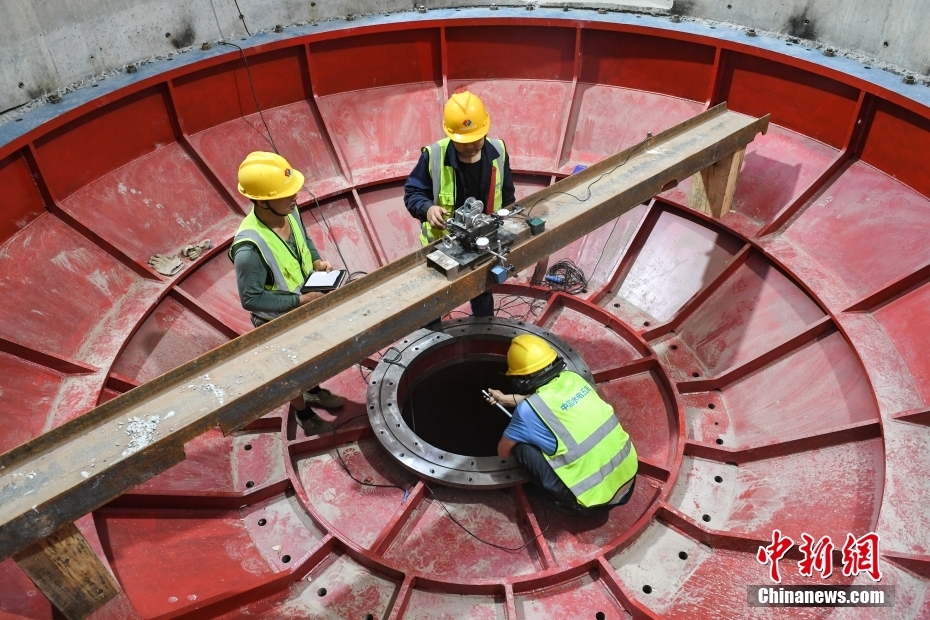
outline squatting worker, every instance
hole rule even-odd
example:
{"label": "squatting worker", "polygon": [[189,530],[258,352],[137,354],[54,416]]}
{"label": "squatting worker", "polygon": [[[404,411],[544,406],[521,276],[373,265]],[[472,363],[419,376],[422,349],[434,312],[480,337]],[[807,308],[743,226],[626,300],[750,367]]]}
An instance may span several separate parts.
{"label": "squatting worker", "polygon": [[515,407],[512,419],[498,444],[498,454],[503,458],[513,455],[523,465],[538,488],[533,489],[540,500],[565,510],[585,514],[602,512],[627,503],[632,496],[638,464],[637,455],[630,438],[619,423],[611,406],[600,398],[595,389],[578,374],[565,369],[565,363],[544,339],[534,335],[520,335],[513,339],[507,353],[508,375],[512,377],[515,394],[505,394],[491,388],[489,402]]}
{"label": "squatting worker", "polygon": [[[292,168],[284,158],[274,153],[250,152],[238,169],[238,191],[252,200],[253,208],[240,225],[229,251],[229,257],[234,263],[240,300],[243,307],[250,312],[253,325],[257,327],[321,296],[320,292],[300,293],[300,289],[313,270],[332,271],[331,263],[322,259],[308,235],[297,209],[297,194],[305,182],[302,173]],[[319,434],[331,428],[308,405],[326,408],[339,408],[345,400],[318,386],[306,391],[291,402],[298,422],[308,435]]]}
{"label": "squatting worker", "polygon": [[[447,233],[445,222],[470,196],[485,203],[485,212],[490,213],[514,202],[515,193],[509,161],[504,141],[486,137],[490,127],[490,118],[481,100],[475,95],[467,91],[452,95],[444,107],[443,128],[447,137],[423,148],[418,162],[406,181],[404,199],[407,210],[422,223],[420,241],[425,246]],[[486,292],[471,300],[472,315],[489,317],[494,315],[494,301],[491,292]]]}

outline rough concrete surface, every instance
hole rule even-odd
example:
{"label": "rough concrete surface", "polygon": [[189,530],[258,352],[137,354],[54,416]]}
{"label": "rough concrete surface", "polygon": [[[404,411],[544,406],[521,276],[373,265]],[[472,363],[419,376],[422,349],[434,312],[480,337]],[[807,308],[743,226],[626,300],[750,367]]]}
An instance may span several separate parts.
{"label": "rough concrete surface", "polygon": [[[235,0],[89,0],[65,3],[42,0],[0,0],[0,21],[4,26],[0,47],[0,112],[23,106],[20,113],[36,106],[50,93],[64,93],[82,85],[124,71],[126,66],[183,52],[205,41],[238,40],[246,36],[246,25],[252,34],[272,29],[276,25],[297,25],[344,18],[348,13],[364,15],[388,12],[412,11],[421,4],[428,9],[459,7],[488,7],[488,0],[237,0],[246,22],[240,20]],[[563,0],[504,0],[500,5],[601,9],[662,15],[671,12],[689,20],[711,20],[738,29],[750,27],[779,36],[797,38],[839,48],[843,55],[900,73],[907,71],[923,76],[930,73],[930,44],[922,34],[930,29],[930,16],[925,0],[845,0]],[[0,115],[1,124],[11,115]]]}

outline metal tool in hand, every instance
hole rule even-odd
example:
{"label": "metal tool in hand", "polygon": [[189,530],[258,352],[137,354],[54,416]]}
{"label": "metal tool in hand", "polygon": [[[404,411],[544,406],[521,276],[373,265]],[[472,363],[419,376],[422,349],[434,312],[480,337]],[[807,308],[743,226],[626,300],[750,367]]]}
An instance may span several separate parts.
{"label": "metal tool in hand", "polygon": [[[495,400],[495,405],[503,412],[509,417],[512,418],[512,414],[501,404]],[[486,398],[493,399],[493,398],[487,390],[482,390],[482,393]]]}

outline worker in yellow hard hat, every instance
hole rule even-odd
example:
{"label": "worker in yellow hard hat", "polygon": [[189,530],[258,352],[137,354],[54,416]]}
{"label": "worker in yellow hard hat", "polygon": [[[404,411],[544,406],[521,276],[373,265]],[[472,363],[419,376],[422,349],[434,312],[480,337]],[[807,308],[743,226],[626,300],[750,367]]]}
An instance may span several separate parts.
{"label": "worker in yellow hard hat", "polygon": [[[515,193],[509,161],[504,141],[487,137],[492,122],[480,98],[467,91],[452,95],[444,107],[443,128],[447,137],[423,148],[418,162],[406,181],[404,200],[407,210],[421,222],[421,244],[425,246],[446,233],[445,220],[451,218],[455,210],[471,197],[483,202],[487,214],[515,201]],[[471,301],[473,316],[494,316],[494,297],[487,291]]]}
{"label": "worker in yellow hard hat", "polygon": [[[297,194],[304,184],[304,176],[278,154],[260,151],[249,153],[238,169],[238,191],[252,201],[253,207],[239,227],[228,254],[234,263],[240,300],[243,307],[250,312],[253,325],[257,327],[321,296],[319,292],[300,293],[311,271],[332,270],[331,262],[322,259],[308,235],[297,207]],[[326,408],[339,408],[345,400],[318,386],[308,390],[291,402],[298,421],[308,435],[324,432],[331,427],[322,421],[308,405]]]}
{"label": "worker in yellow hard hat", "polygon": [[603,512],[628,502],[632,496],[638,464],[637,455],[630,438],[620,424],[611,406],[600,398],[593,386],[575,372],[566,370],[565,362],[545,340],[535,335],[525,334],[513,338],[507,354],[508,375],[512,377],[515,394],[506,394],[490,388],[488,402],[514,408],[513,416],[498,444],[498,454],[503,458],[513,455],[524,466],[534,483],[534,489],[540,500],[568,511],[583,514]]}

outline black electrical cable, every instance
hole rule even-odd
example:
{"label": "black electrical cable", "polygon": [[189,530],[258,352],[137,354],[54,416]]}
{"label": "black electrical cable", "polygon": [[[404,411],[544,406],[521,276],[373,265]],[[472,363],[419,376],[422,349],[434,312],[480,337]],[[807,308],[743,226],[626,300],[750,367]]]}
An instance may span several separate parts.
{"label": "black electrical cable", "polygon": [[629,149],[625,159],[609,170],[605,171],[587,185],[586,190],[587,194],[583,199],[568,192],[560,191],[550,193],[543,196],[533,203],[529,208],[522,216],[528,222],[530,218],[530,214],[537,204],[541,201],[560,194],[568,196],[579,202],[584,202],[590,199],[592,186],[627,163],[634,153],[647,142],[650,138],[649,136]]}
{"label": "black electrical cable", "polygon": [[[316,196],[310,189],[305,187],[304,189],[306,189],[313,199],[319,213],[322,218],[325,227],[336,248],[345,269],[349,270],[348,264],[344,257],[327,220],[319,202]],[[349,276],[349,282],[351,280],[352,275],[361,274],[367,275],[367,272],[352,272]],[[311,211],[314,215],[314,220],[316,220],[315,212]]]}
{"label": "black electrical cable", "polygon": [[265,119],[261,108],[259,104],[248,62],[243,49],[238,45],[224,41],[219,41],[220,44],[234,47],[239,50],[240,54],[245,66],[253,99],[263,124],[267,133],[267,139],[271,145],[276,154],[280,154],[275,144],[269,127]]}
{"label": "black electrical cable", "polygon": [[587,291],[587,279],[583,271],[571,259],[564,259],[557,262],[548,269],[544,283],[549,288],[574,295]]}
{"label": "black electrical cable", "polygon": [[235,5],[237,10],[239,19],[241,20],[248,36],[252,36],[247,26],[244,15],[239,7],[237,0],[234,0]]}

